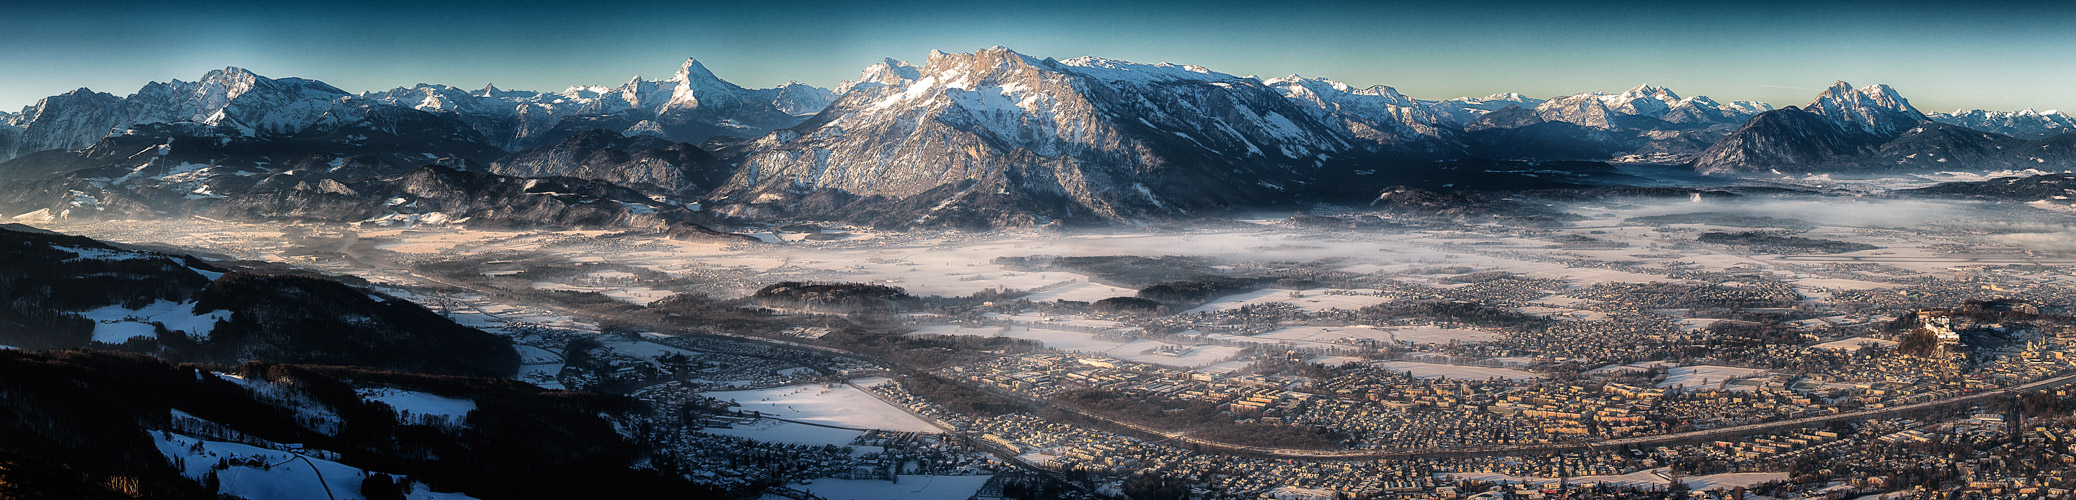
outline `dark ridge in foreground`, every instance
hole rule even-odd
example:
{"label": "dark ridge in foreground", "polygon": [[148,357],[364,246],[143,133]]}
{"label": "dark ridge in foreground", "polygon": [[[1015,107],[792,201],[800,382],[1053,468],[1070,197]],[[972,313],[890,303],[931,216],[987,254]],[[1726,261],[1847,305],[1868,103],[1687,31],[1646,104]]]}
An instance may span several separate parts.
{"label": "dark ridge in foreground", "polygon": [[[177,444],[193,438],[250,443],[300,443],[307,449],[337,453],[305,453],[443,491],[459,491],[483,499],[585,498],[605,490],[633,497],[713,498],[719,495],[671,475],[635,465],[648,459],[645,447],[622,436],[613,421],[639,409],[638,403],[618,396],[544,390],[507,379],[432,376],[367,369],[254,362],[227,369],[181,364],[135,354],[84,351],[0,352],[0,455],[0,494],[10,498],[217,498],[212,472],[198,479],[181,471],[201,465],[182,461],[209,459]],[[387,387],[472,400],[478,409],[457,421],[404,420],[388,405],[362,398],[356,388]],[[233,460],[221,474],[255,470],[262,465]],[[317,408],[329,409],[335,420],[309,416]],[[374,494],[365,481],[362,495]],[[342,497],[356,491],[333,491]]]}
{"label": "dark ridge in foreground", "polygon": [[452,322],[413,303],[354,288],[327,278],[293,274],[259,274],[221,268],[188,256],[125,250],[87,238],[0,229],[0,294],[12,298],[0,306],[0,344],[27,349],[101,348],[149,353],[176,360],[227,363],[250,360],[357,365],[418,372],[495,376],[509,375],[518,369],[518,355],[509,340]]}

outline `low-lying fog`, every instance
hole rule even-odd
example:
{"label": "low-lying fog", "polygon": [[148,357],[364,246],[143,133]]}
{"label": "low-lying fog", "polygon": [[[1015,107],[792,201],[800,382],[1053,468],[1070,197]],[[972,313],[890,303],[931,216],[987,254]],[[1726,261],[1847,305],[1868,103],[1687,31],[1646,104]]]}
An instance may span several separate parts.
{"label": "low-lying fog", "polygon": [[1618,203],[1592,203],[1570,208],[1570,212],[1600,220],[1672,215],[1710,213],[1797,220],[1820,226],[1946,231],[1961,230],[1977,233],[1983,242],[2048,252],[2076,252],[2076,218],[2066,211],[2046,210],[2030,206],[1965,200],[1803,195],[1742,196],[1733,198],[1704,198],[1696,200],[1626,199]]}
{"label": "low-lying fog", "polygon": [[[1127,294],[1135,285],[1058,267],[1004,265],[1000,258],[1068,256],[1198,256],[1222,271],[1245,273],[1254,265],[1421,281],[1436,268],[1492,270],[1567,281],[1572,287],[1604,282],[1665,280],[1665,275],[1639,271],[1644,267],[1693,264],[1716,269],[1744,268],[1776,273],[1790,279],[1819,280],[1822,273],[1803,273],[1802,260],[1846,259],[1889,264],[1921,272],[1941,271],[1962,262],[2013,263],[2065,254],[2076,247],[2076,216],[2022,205],[1880,197],[1752,195],[1732,198],[1638,198],[1550,204],[1542,208],[1576,216],[1556,224],[1449,222],[1385,215],[1410,224],[1410,229],[1308,229],[1278,218],[1184,228],[1113,228],[1083,232],[1028,231],[896,233],[853,228],[827,230],[824,240],[791,239],[775,244],[684,242],[643,235],[615,235],[602,231],[481,231],[442,226],[330,228],[231,223],[202,220],[72,223],[52,228],[128,243],[156,242],[247,259],[280,261],[378,278],[397,275],[324,256],[342,244],[323,235],[348,234],[410,262],[471,258],[528,264],[543,269],[570,269],[581,263],[592,274],[534,282],[534,288],[597,291],[629,302],[644,303],[678,292],[694,291],[736,298],[777,281],[873,282],[900,286],[917,295],[963,296],[991,289],[1055,291],[1049,296],[1086,301],[1108,294]],[[1696,243],[1703,233],[1769,231],[1870,249],[1816,256],[1765,255],[1765,250]],[[654,271],[638,281],[621,270]]]}

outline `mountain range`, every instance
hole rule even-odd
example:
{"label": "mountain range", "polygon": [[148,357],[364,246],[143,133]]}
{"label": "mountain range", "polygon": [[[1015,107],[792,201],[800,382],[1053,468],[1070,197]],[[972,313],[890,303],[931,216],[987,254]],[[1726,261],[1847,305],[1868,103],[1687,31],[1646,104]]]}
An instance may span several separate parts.
{"label": "mountain range", "polygon": [[[1965,170],[1989,170],[2011,168],[2064,168],[2076,159],[2076,136],[2048,134],[2051,119],[2023,122],[2040,127],[2024,135],[2044,137],[2039,139],[2024,139],[1936,119],[1919,111],[1891,87],[1878,84],[1858,88],[1840,80],[1802,108],[1790,107],[1761,113],[1690,161],[1696,171],[1705,174],[1729,174],[1769,171],[1775,172]],[[1993,114],[1978,111],[1967,116],[1986,117]]]}
{"label": "mountain range", "polygon": [[[1921,113],[1891,87],[1836,84],[1799,108],[1681,95],[1657,85],[1539,99],[1512,93],[1442,100],[1415,99],[1383,85],[1360,87],[1322,78],[1236,76],[1197,66],[1137,63],[1090,57],[1056,61],[996,47],[963,54],[933,53],[920,65],[888,58],[828,90],[794,82],[771,89],[749,89],[727,82],[689,58],[667,79],[539,92],[426,84],[355,95],[315,80],[263,77],[235,67],[213,71],[194,82],[151,83],[126,97],[82,89],[48,98],[0,118],[0,216],[32,219],[213,213],[268,218],[323,194],[333,198],[391,192],[359,179],[402,179],[428,164],[482,178],[439,186],[517,186],[542,177],[601,183],[630,192],[606,196],[629,214],[573,216],[561,209],[532,209],[517,217],[483,217],[483,207],[509,203],[538,207],[526,188],[491,189],[460,205],[442,205],[439,220],[487,224],[724,225],[726,220],[825,219],[885,226],[990,226],[1135,221],[1232,209],[1365,199],[1391,185],[1468,188],[1570,181],[1531,173],[1554,161],[1684,165],[1703,174],[1940,169],[2053,168],[2076,160],[2072,121],[2057,111]],[[426,221],[428,213],[376,208],[337,212],[383,220]]]}

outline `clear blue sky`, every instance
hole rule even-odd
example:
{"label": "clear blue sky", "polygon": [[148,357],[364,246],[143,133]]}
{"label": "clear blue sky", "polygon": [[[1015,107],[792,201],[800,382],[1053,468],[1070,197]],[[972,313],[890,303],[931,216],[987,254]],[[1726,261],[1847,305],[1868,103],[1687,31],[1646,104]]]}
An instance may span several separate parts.
{"label": "clear blue sky", "polygon": [[428,83],[540,90],[668,76],[685,57],[696,57],[723,78],[748,87],[770,87],[792,79],[828,87],[886,56],[920,62],[931,48],[960,53],[997,44],[1040,57],[1098,56],[1136,61],[1198,64],[1232,74],[1325,76],[1358,85],[1386,84],[1419,98],[1441,98],[1515,91],[1539,97],[1590,91],[1618,91],[1646,82],[1720,100],[1755,99],[1782,105],[1802,104],[1834,80],[1892,84],[1922,110],[2076,108],[2076,2],[2003,2],[1950,7],[1928,2],[1580,2],[1302,2],[1292,5],[1258,1],[1124,2],[735,1],[729,2],[399,2],[303,4],[270,2],[0,2],[0,108],[14,110],[43,96],[83,87],[126,96],[150,80],[195,79],[211,68],[241,66],[270,77],[316,78],[354,92]]}

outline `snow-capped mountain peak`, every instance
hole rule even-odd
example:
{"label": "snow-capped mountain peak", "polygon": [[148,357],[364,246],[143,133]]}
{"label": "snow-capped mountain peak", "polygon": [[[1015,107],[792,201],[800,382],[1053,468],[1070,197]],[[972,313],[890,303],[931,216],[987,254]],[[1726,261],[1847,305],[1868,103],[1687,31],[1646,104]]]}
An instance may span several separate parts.
{"label": "snow-capped mountain peak", "polygon": [[1616,126],[1613,117],[1617,115],[1642,116],[1653,118],[1663,118],[1682,98],[1668,89],[1647,84],[1642,84],[1620,94],[1610,94],[1594,92],[1555,97],[1538,105],[1535,111],[1540,118],[1546,121],[1561,121],[1594,128],[1610,128]]}
{"label": "snow-capped mountain peak", "polygon": [[2027,139],[2039,139],[2076,131],[2076,120],[2058,110],[2035,111],[2032,107],[2017,111],[1957,110],[1952,113],[1928,113],[1928,119],[1938,122]]}
{"label": "snow-capped mountain peak", "polygon": [[1844,81],[1837,81],[1805,106],[1804,110],[1838,121],[1850,127],[1885,137],[1894,137],[1917,126],[1929,118],[1914,108],[1897,91],[1885,84],[1877,84],[1856,88]]}
{"label": "snow-capped mountain peak", "polygon": [[1875,84],[1856,88],[1844,81],[1838,81],[1818,96],[1807,107],[1813,108],[1834,107],[1869,107],[1916,114],[1922,114],[1908,103],[1895,89],[1885,84]]}
{"label": "snow-capped mountain peak", "polygon": [[682,142],[697,142],[716,135],[753,136],[797,123],[797,116],[813,114],[823,105],[822,90],[810,87],[749,90],[720,78],[695,58],[686,58],[667,79],[649,80],[636,76],[617,86],[575,85],[554,93],[507,90],[489,84],[474,92],[441,85],[424,85],[363,94],[360,98],[437,113],[451,113],[507,151],[530,148],[588,130],[603,128],[631,135],[655,135]]}
{"label": "snow-capped mountain peak", "polygon": [[19,136],[0,151],[0,158],[8,158],[36,151],[51,149],[78,149],[89,145],[112,132],[122,119],[123,98],[82,87],[66,93],[40,99],[11,120],[12,125],[22,129]]}
{"label": "snow-capped mountain peak", "polygon": [[1513,107],[1532,109],[1539,105],[1544,100],[1532,98],[1516,92],[1503,92],[1481,97],[1464,97],[1435,101],[1421,101],[1426,110],[1444,122],[1460,126],[1477,119],[1487,113]]}
{"label": "snow-capped mountain peak", "polygon": [[834,97],[830,90],[801,83],[797,81],[789,81],[778,87],[756,91],[775,107],[789,115],[800,116],[812,115],[826,108]]}
{"label": "snow-capped mountain peak", "polygon": [[1294,74],[1290,76],[1265,80],[1263,84],[1284,90],[1286,96],[1301,100],[1301,95],[1318,95],[1345,94],[1376,97],[1387,103],[1400,106],[1419,106],[1419,102],[1401,93],[1392,87],[1384,85],[1374,85],[1364,88],[1360,88],[1341,82],[1321,77],[1307,78]]}
{"label": "snow-capped mountain peak", "polygon": [[287,134],[302,130],[325,119],[348,93],[322,82],[298,78],[269,79],[237,66],[211,71],[195,82],[173,81],[167,83],[151,82],[124,100],[121,127],[150,123],[194,123],[215,127],[228,127],[246,135],[266,133]]}
{"label": "snow-capped mountain peak", "polygon": [[1264,85],[1277,86],[1292,84],[1307,85],[1309,81],[1322,85],[1326,85],[1336,91],[1349,92],[1353,90],[1353,86],[1341,82],[1320,77],[1308,78],[1295,73],[1288,76],[1263,80]]}
{"label": "snow-capped mountain peak", "polygon": [[690,109],[702,107],[704,101],[711,103],[731,103],[745,98],[746,89],[719,78],[694,58],[688,58],[671,79],[659,83],[671,84],[669,101],[663,104],[658,112],[682,109]]}
{"label": "snow-capped mountain peak", "polygon": [[670,81],[683,82],[697,81],[702,82],[717,82],[721,80],[695,58],[688,57]]}
{"label": "snow-capped mountain peak", "polygon": [[[1073,72],[1083,76],[1116,82],[1148,83],[1162,81],[1208,81],[1237,80],[1242,78],[1213,71],[1202,66],[1167,63],[1146,64],[1108,59],[1092,56],[1083,56],[1058,62]],[[1001,49],[1010,54],[1016,53]]]}
{"label": "snow-capped mountain peak", "polygon": [[891,85],[902,85],[920,78],[920,68],[909,63],[891,58],[885,58],[882,62],[871,65],[862,70],[857,81],[846,80],[839,83],[833,94],[839,97],[859,88],[868,88]]}
{"label": "snow-capped mountain peak", "polygon": [[[940,218],[1007,219],[1027,216],[1124,219],[1152,213],[1187,213],[1216,205],[1212,200],[1273,199],[1303,180],[1287,180],[1293,173],[1310,172],[1353,148],[1350,138],[1260,82],[1189,65],[1137,63],[1093,57],[1060,60],[1032,57],[1001,47],[960,54],[935,52],[921,68],[890,60],[866,69],[809,128],[777,131],[756,141],[732,180],[713,195],[724,213],[789,208],[776,202],[798,196],[867,196],[904,202],[872,212],[889,223],[923,223]],[[980,209],[1013,205],[1021,210]]]}
{"label": "snow-capped mountain peak", "polygon": [[1392,87],[1381,85],[1359,88],[1340,82],[1323,78],[1308,78],[1293,75],[1263,82],[1266,86],[1277,91],[1322,122],[1337,125],[1345,134],[1390,148],[1430,149],[1421,144],[1426,140],[1438,137],[1443,133],[1440,125],[1444,120],[1417,101],[1400,93]]}
{"label": "snow-capped mountain peak", "polygon": [[1682,100],[1677,94],[1668,89],[1646,83],[1636,86],[1618,96],[1630,100],[1645,98],[1651,98],[1669,102]]}

